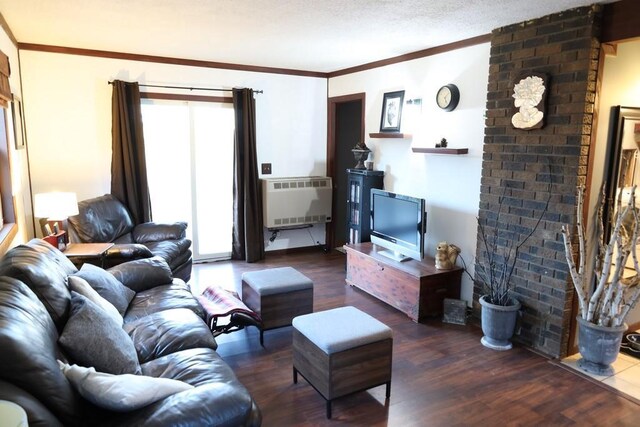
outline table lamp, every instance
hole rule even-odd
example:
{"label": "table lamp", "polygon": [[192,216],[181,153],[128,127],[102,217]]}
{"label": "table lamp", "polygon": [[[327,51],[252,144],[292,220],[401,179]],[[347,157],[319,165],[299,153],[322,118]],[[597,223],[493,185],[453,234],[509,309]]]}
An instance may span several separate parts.
{"label": "table lamp", "polygon": [[76,193],[70,192],[50,192],[44,193],[34,194],[34,216],[44,219],[44,223],[41,219],[41,224],[43,227],[43,234],[46,235],[56,234],[60,231],[68,217],[79,213]]}

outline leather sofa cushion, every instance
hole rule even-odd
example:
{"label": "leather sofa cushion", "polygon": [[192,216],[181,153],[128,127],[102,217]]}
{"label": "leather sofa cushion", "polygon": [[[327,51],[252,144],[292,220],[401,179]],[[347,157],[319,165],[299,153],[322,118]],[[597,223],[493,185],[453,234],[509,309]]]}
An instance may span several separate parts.
{"label": "leather sofa cushion", "polygon": [[[72,216],[67,219],[82,242],[111,242],[120,236],[130,232],[133,228],[133,224],[129,213],[124,205],[112,195],[108,194],[102,196],[78,202],[78,215]],[[101,225],[96,228],[96,224]]]}
{"label": "leather sofa cushion", "polygon": [[189,309],[171,309],[155,313],[126,324],[124,329],[132,339],[140,362],[143,363],[178,351],[195,348],[208,348],[215,350],[217,345],[210,330],[201,318]]}
{"label": "leather sofa cushion", "polygon": [[14,247],[0,259],[0,276],[7,276],[15,278],[21,281],[29,287],[43,304],[51,317],[58,330],[62,330],[68,316],[70,301],[70,294],[68,288],[67,275],[76,271],[75,267],[57,249],[38,239],[34,239],[26,244]]}
{"label": "leather sofa cushion", "polygon": [[204,311],[185,283],[176,279],[172,284],[159,286],[143,291],[137,293],[131,302],[127,311],[124,316],[124,320],[125,324],[153,313],[170,309],[185,308],[190,310],[200,317],[204,319]]}
{"label": "leather sofa cushion", "polygon": [[74,391],[60,370],[57,362],[60,352],[57,342],[58,336],[55,325],[43,305],[29,288],[20,281],[7,277],[0,277],[0,360],[0,378],[10,383],[35,397],[65,425],[78,425],[87,414],[85,404]]}
{"label": "leather sofa cushion", "polygon": [[148,376],[169,378],[182,381],[195,386],[200,386],[210,383],[219,383],[221,382],[240,385],[239,386],[244,389],[244,387],[238,380],[233,371],[225,361],[213,349],[200,348],[196,348],[173,353],[151,361],[141,364],[142,374]]}

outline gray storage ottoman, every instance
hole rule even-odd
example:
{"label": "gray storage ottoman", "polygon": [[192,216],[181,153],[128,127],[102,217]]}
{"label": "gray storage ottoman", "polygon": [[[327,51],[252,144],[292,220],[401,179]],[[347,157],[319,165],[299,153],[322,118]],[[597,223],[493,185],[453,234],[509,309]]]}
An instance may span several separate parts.
{"label": "gray storage ottoman", "polygon": [[349,306],[300,316],[293,319],[293,380],[297,384],[297,373],[301,374],[326,400],[326,416],[331,419],[331,405],[333,399],[381,385],[386,384],[386,397],[390,397],[390,389],[392,365],[392,330],[383,323],[354,307]]}
{"label": "gray storage ottoman", "polygon": [[259,314],[262,320],[260,338],[261,345],[263,345],[263,334],[265,330],[291,325],[292,319],[297,316],[313,312],[313,282],[307,277],[292,267],[281,267],[243,273],[242,278],[242,301],[252,310]]}

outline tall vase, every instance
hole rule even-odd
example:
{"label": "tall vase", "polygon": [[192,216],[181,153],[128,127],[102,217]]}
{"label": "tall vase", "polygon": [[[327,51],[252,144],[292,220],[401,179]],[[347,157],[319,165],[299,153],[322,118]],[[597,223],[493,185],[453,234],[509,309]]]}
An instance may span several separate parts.
{"label": "tall vase", "polygon": [[600,326],[585,320],[578,315],[578,347],[582,358],[578,360],[578,366],[585,371],[598,375],[609,376],[613,375],[614,371],[611,365],[616,359],[619,353],[620,346],[624,333],[627,328],[626,324],[615,327],[610,327]]}
{"label": "tall vase", "polygon": [[481,340],[483,346],[496,350],[508,350],[512,348],[511,339],[514,333],[519,310],[521,306],[517,300],[512,299],[510,305],[505,306],[492,304],[487,301],[487,295],[480,297],[481,311],[481,322],[482,330],[484,335]]}

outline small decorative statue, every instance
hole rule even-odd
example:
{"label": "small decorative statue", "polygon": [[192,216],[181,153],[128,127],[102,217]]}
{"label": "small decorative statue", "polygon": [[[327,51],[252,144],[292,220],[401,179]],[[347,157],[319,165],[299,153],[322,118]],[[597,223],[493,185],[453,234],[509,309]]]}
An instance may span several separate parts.
{"label": "small decorative statue", "polygon": [[355,160],[358,161],[354,168],[357,169],[366,169],[364,162],[368,156],[371,151],[363,141],[359,141],[354,147],[351,151],[353,152]]}
{"label": "small decorative statue", "polygon": [[434,146],[437,148],[446,148],[448,144],[446,138],[442,138],[440,143],[438,143]]}
{"label": "small decorative statue", "polygon": [[435,263],[436,269],[443,270],[447,270],[451,269],[455,267],[457,258],[460,252],[461,252],[460,248],[453,244],[449,244],[445,241],[438,243],[436,248]]}

